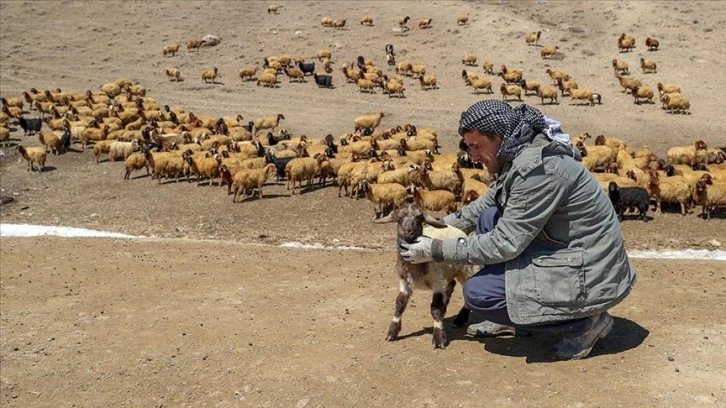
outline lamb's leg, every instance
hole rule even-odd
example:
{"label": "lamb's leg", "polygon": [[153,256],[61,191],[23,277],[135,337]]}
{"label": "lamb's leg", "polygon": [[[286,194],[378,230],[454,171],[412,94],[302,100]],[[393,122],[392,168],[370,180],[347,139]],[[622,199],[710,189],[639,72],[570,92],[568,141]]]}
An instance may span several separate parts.
{"label": "lamb's leg", "polygon": [[411,294],[410,288],[408,284],[405,280],[401,280],[400,285],[400,291],[396,298],[394,315],[389,327],[386,339],[388,341],[394,341],[397,339],[401,329],[401,319],[402,315],[405,310]]}
{"label": "lamb's leg", "polygon": [[435,349],[438,348],[445,349],[447,342],[446,335],[443,328],[443,317],[445,316],[448,300],[445,293],[441,292],[434,292],[433,294],[431,306],[431,314],[434,322],[433,333],[433,338],[432,342]]}

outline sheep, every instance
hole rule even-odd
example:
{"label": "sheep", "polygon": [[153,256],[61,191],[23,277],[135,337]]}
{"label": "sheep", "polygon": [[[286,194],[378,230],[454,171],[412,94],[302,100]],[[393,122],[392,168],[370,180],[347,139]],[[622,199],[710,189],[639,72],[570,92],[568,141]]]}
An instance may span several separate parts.
{"label": "sheep", "polygon": [[38,163],[38,172],[42,174],[46,161],[47,155],[45,146],[41,147],[30,147],[26,148],[22,145],[18,145],[17,148],[18,151],[27,162],[29,171],[34,171],[35,169],[33,163]]}
{"label": "sheep", "polygon": [[465,14],[460,14],[456,16],[457,25],[465,25],[468,23],[469,17],[469,13]]}
{"label": "sheep", "polygon": [[291,195],[295,194],[296,183],[299,183],[298,188],[299,195],[301,194],[302,184],[302,180],[307,180],[307,187],[310,188],[313,186],[313,179],[320,169],[320,164],[317,159],[309,157],[296,157],[289,161],[285,167],[285,173],[287,180],[287,190],[290,190],[290,183],[292,183],[292,190]]}
{"label": "sheep", "polygon": [[613,206],[618,216],[619,221],[623,220],[625,210],[629,208],[637,208],[639,211],[639,217],[647,223],[648,219],[646,214],[650,205],[650,200],[648,192],[644,187],[619,187],[617,183],[612,180],[608,185],[608,195]]}
{"label": "sheep", "polygon": [[153,167],[152,178],[158,178],[158,184],[162,184],[162,179],[172,176],[176,179],[177,183],[179,180],[179,176],[184,174],[185,166],[185,161],[183,157],[172,153],[152,153],[151,157],[147,157],[150,166]]}
{"label": "sheep", "polygon": [[482,64],[482,67],[484,71],[484,73],[488,74],[493,75],[494,73],[493,69],[494,65],[493,61],[489,60],[484,60]]}
{"label": "sheep", "polygon": [[333,87],[332,80],[332,76],[328,75],[319,75],[316,73],[313,74],[315,84],[320,88],[329,88],[329,89]]}
{"label": "sheep", "polygon": [[353,198],[358,199],[360,191],[360,183],[365,180],[371,183],[375,183],[380,175],[384,172],[394,170],[395,168],[392,162],[387,160],[382,162],[374,160],[369,162],[362,162],[353,167],[348,175],[348,181],[351,186],[351,193],[350,197]]}
{"label": "sheep", "polygon": [[245,200],[247,190],[257,188],[258,192],[258,196],[261,200],[263,198],[262,187],[272,175],[276,172],[275,164],[269,163],[265,167],[257,169],[243,169],[235,173],[232,179],[231,190],[233,193],[233,203],[238,202],[237,198],[241,193],[242,197],[239,201]]}
{"label": "sheep", "polygon": [[500,91],[502,94],[503,100],[507,100],[507,96],[516,96],[518,101],[522,101],[521,94],[522,94],[522,90],[519,86],[515,85],[507,85],[506,83],[502,83],[500,87]]}
{"label": "sheep", "polygon": [[395,183],[405,187],[411,184],[410,174],[414,171],[416,171],[420,168],[414,164],[410,164],[402,168],[397,168],[392,170],[388,170],[383,172],[378,175],[376,182],[379,184],[386,184]]}
{"label": "sheep", "polygon": [[259,130],[267,129],[271,129],[273,130],[279,125],[279,121],[285,119],[284,115],[280,113],[276,114],[278,115],[264,116],[259,118],[254,121],[254,130],[253,135],[256,136]]}
{"label": "sheep", "polygon": [[657,71],[657,66],[656,62],[650,59],[640,58],[640,65],[643,73],[656,73]]}
{"label": "sheep", "polygon": [[461,76],[465,83],[465,85],[470,86],[471,84],[471,80],[474,79],[478,78],[478,75],[473,71],[468,71],[464,69],[463,68]]}
{"label": "sheep", "polygon": [[178,68],[174,67],[169,67],[165,68],[165,73],[171,82],[172,81],[178,82],[180,79],[180,71]]}
{"label": "sheep", "polygon": [[541,31],[536,31],[538,32],[531,32],[526,34],[525,37],[525,41],[527,46],[533,45],[536,46],[538,45],[538,42],[541,36]]}
{"label": "sheep", "polygon": [[165,57],[168,55],[175,56],[175,54],[179,51],[180,45],[179,43],[176,43],[165,46],[163,49],[163,56]]}
{"label": "sheep", "polygon": [[136,150],[138,150],[138,143],[135,139],[130,142],[115,141],[110,145],[108,153],[110,158],[114,163],[120,156],[125,160]]}
{"label": "sheep", "polygon": [[61,141],[57,134],[53,132],[38,132],[38,138],[41,144],[45,146],[47,152],[56,155],[58,154],[61,148]]}
{"label": "sheep", "polygon": [[[26,119],[22,116],[18,116],[18,125],[22,128],[24,132],[24,136],[32,135],[38,133],[42,128],[43,121],[39,118]],[[5,106],[3,109],[7,109]]]}
{"label": "sheep", "polygon": [[589,89],[576,89],[566,88],[566,92],[570,93],[571,97],[571,101],[570,105],[579,105],[579,100],[583,100],[587,101],[590,106],[594,106],[595,102],[594,101],[594,93]]}
{"label": "sheep", "polygon": [[206,84],[210,80],[213,85],[218,75],[218,70],[217,66],[212,68],[207,68],[202,71],[202,73],[201,77]]}
{"label": "sheep", "polygon": [[479,90],[488,90],[488,93],[493,93],[492,87],[492,83],[489,79],[485,78],[474,78],[470,79],[470,83],[473,89],[473,92],[477,94],[479,93]]}
{"label": "sheep", "polygon": [[645,41],[645,45],[648,47],[648,51],[657,51],[659,48],[659,41],[655,38],[647,37]]}
{"label": "sheep", "polygon": [[332,59],[332,51],[329,49],[320,49],[318,53],[318,57],[319,61],[321,61],[326,58],[331,59]]}
{"label": "sheep", "polygon": [[633,48],[635,48],[635,38],[624,33],[622,33],[618,39],[618,46],[619,52],[625,52],[632,51]]}
{"label": "sheep", "polygon": [[150,174],[150,168],[151,152],[145,148],[142,152],[135,152],[128,156],[125,160],[125,169],[124,180],[129,180],[131,172],[145,167],[147,176]]}
{"label": "sheep", "polygon": [[527,91],[530,91],[535,93],[533,94],[537,94],[541,86],[539,82],[534,80],[528,80],[522,79],[519,84],[520,88],[524,91],[524,95],[527,96]]}
{"label": "sheep", "polygon": [[9,107],[14,107],[18,109],[22,112],[24,105],[24,101],[22,98],[18,97],[3,97],[1,98],[0,99],[0,103],[2,103],[2,106]]}
{"label": "sheep", "polygon": [[373,25],[373,19],[371,16],[365,15],[367,16],[362,17],[360,21],[360,25],[374,26]]}
{"label": "sheep", "polygon": [[457,164],[452,165],[452,170],[430,170],[425,163],[419,171],[414,172],[410,175],[412,184],[423,187],[429,190],[448,190],[456,196],[460,195],[463,181],[463,176]]}
{"label": "sheep", "polygon": [[703,140],[697,140],[693,145],[685,146],[676,146],[669,148],[666,154],[669,163],[674,165],[681,164],[690,164],[694,159],[699,163],[706,164],[708,159],[708,147]]}
{"label": "sheep", "polygon": [[275,88],[277,85],[278,80],[277,79],[277,75],[272,73],[264,73],[258,77],[256,84],[258,86],[262,85],[261,84],[265,87],[270,87]]}
{"label": "sheep", "polygon": [[414,64],[410,66],[410,71],[411,73],[413,78],[414,78],[422,76],[426,73],[426,69],[424,65],[420,64]]}
{"label": "sheep", "polygon": [[208,186],[212,186],[216,178],[219,177],[219,167],[221,163],[221,156],[217,154],[215,157],[207,157],[195,158],[191,155],[186,156],[183,160],[188,164],[190,172],[196,175],[197,184],[200,185],[202,177],[209,178]]}
{"label": "sheep", "polygon": [[606,172],[612,164],[617,162],[617,156],[618,150],[615,150],[607,146],[591,146],[585,147],[582,142],[578,142],[576,145],[580,152],[582,157],[582,163],[589,171],[594,172],[598,169],[604,169]]}
{"label": "sheep", "polygon": [[657,88],[659,92],[660,95],[668,94],[673,93],[680,93],[681,91],[681,87],[679,84],[675,83],[666,83],[658,82],[657,84]]}
{"label": "sheep", "polygon": [[[388,80],[384,80],[383,83],[384,93],[387,93],[391,98],[394,94],[399,97],[405,97],[404,92],[406,90],[400,82]],[[422,79],[422,89],[425,89]],[[435,77],[434,79],[434,90],[435,88]]]}
{"label": "sheep", "polygon": [[654,198],[656,202],[656,212],[662,215],[661,202],[674,203],[679,203],[681,208],[681,214],[685,216],[690,207],[693,193],[691,188],[682,177],[668,177],[661,179],[657,170],[651,168],[648,172],[648,181],[647,188],[650,196]]}
{"label": "sheep", "polygon": [[374,214],[375,212],[374,220],[380,218],[383,214],[388,206],[402,206],[408,197],[407,189],[403,186],[397,183],[377,184],[372,184],[367,180],[360,180],[358,187],[358,191],[362,192],[368,200],[375,204]]}
{"label": "sheep", "polygon": [[274,4],[272,4],[268,6],[267,10],[268,14],[278,14],[278,5]]}
{"label": "sheep", "polygon": [[557,56],[559,51],[559,47],[550,45],[542,48],[540,52],[542,60],[543,59],[547,59],[547,58],[551,59]]}
{"label": "sheep", "polygon": [[289,82],[292,82],[294,80],[297,82],[305,82],[304,75],[304,74],[300,69],[296,68],[285,68],[284,70],[285,74],[289,77]]}
{"label": "sheep", "polygon": [[439,212],[444,211],[448,214],[455,212],[458,207],[456,196],[451,192],[447,190],[428,190],[411,185],[409,190],[413,197],[414,202],[424,210]]}
{"label": "sheep", "polygon": [[411,19],[410,16],[404,16],[406,17],[399,18],[398,21],[398,26],[401,27],[407,27],[407,24],[410,19]]}
{"label": "sheep", "polygon": [[418,23],[419,28],[424,29],[430,28],[431,27],[432,19],[430,18],[421,18]]}
{"label": "sheep", "polygon": [[433,75],[423,75],[419,77],[420,86],[421,84],[421,90],[432,89],[438,89],[437,82],[437,78]]}
{"label": "sheep", "polygon": [[537,94],[542,100],[541,104],[544,105],[544,99],[550,99],[550,104],[557,103],[559,104],[558,99],[558,95],[557,91],[554,87],[549,86],[538,89]]}
{"label": "sheep", "polygon": [[693,198],[696,204],[702,206],[702,213],[701,215],[704,219],[711,220],[711,212],[717,208],[726,206],[726,184],[710,184],[704,180],[700,180],[696,183]]}
{"label": "sheep", "polygon": [[363,74],[361,72],[360,77],[356,79],[356,84],[361,92],[365,91],[368,93],[376,93],[374,89],[375,84],[376,85],[373,81],[369,79],[363,78]]}
{"label": "sheep", "polygon": [[614,74],[617,75],[629,75],[629,68],[628,63],[622,60],[617,59],[613,59],[612,61],[612,65],[614,70]]}
{"label": "sheep", "polygon": [[570,78],[568,74],[564,71],[554,70],[550,68],[547,68],[545,72],[548,74],[553,81],[553,84],[556,85],[558,81],[559,78],[562,78],[562,80],[565,80]]}
{"label": "sheep", "polygon": [[472,53],[467,53],[462,59],[462,64],[472,66],[476,66],[477,64],[477,59],[476,55]]}
{"label": "sheep", "polygon": [[[400,279],[399,292],[396,298],[396,303],[395,311],[386,336],[387,341],[397,341],[401,328],[401,318],[410,298],[414,288],[421,289],[428,288],[433,292],[431,306],[431,313],[433,320],[433,347],[444,349],[447,345],[447,340],[443,325],[443,321],[450,298],[453,292],[457,281],[462,285],[474,272],[473,267],[461,264],[431,262],[420,264],[413,264],[404,260],[397,249],[395,269]],[[421,207],[412,202],[407,202],[395,209],[387,216],[375,221],[377,223],[397,222],[397,242],[402,242],[412,243],[419,236],[424,234],[433,238],[443,239],[450,238],[465,238],[466,234],[456,228],[448,227],[433,217],[426,215]],[[469,309],[464,305],[454,320],[454,327],[461,327],[467,322],[469,315]],[[424,228],[424,222],[436,228]]]}
{"label": "sheep", "polygon": [[642,86],[642,82],[640,80],[633,78],[628,78],[624,77],[621,75],[616,75],[617,80],[618,79],[619,83],[623,89],[623,92],[632,92],[632,89],[636,87]]}
{"label": "sheep", "polygon": [[342,19],[344,20],[334,20],[332,24],[332,28],[333,27],[336,29],[342,29],[342,27],[344,27],[346,23],[346,19]]}
{"label": "sheep", "polygon": [[690,114],[689,110],[690,108],[690,101],[686,96],[679,93],[675,93],[673,94],[664,94],[661,98],[664,105],[664,108],[667,112],[674,113]]}
{"label": "sheep", "polygon": [[519,71],[513,71],[511,72],[501,72],[497,75],[501,77],[502,77],[507,84],[517,84],[521,82],[523,73]]}
{"label": "sheep", "polygon": [[10,142],[10,133],[9,128],[8,128],[4,126],[0,126],[0,145],[5,146],[9,144]]}
{"label": "sheep", "polygon": [[645,99],[645,102],[654,103],[652,99],[653,99],[654,93],[652,89],[648,86],[639,86],[633,88],[631,92],[634,98],[634,103],[637,104],[642,103],[641,99]]}
{"label": "sheep", "polygon": [[238,74],[242,81],[246,81],[253,80],[255,75],[257,74],[259,67],[255,66],[250,66],[240,69],[240,70]]}
{"label": "sheep", "polygon": [[88,141],[90,140],[96,142],[103,140],[106,140],[109,130],[109,125],[105,125],[100,128],[89,127],[82,130],[81,135],[82,149],[85,149]]}
{"label": "sheep", "polygon": [[378,112],[376,113],[359,116],[354,119],[354,132],[362,131],[365,129],[374,129],[378,127],[382,118],[386,115],[382,112]]}

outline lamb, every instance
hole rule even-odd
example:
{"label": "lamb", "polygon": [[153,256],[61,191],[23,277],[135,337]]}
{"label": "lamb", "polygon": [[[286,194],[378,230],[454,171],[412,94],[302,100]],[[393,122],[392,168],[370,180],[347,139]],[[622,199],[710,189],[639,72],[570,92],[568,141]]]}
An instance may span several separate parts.
{"label": "lamb", "polygon": [[382,112],[378,112],[376,113],[359,116],[354,119],[354,132],[362,131],[365,129],[374,129],[378,127],[382,118],[386,115]]}
{"label": "lamb", "polygon": [[647,37],[645,41],[645,45],[648,47],[648,51],[657,51],[659,48],[659,41],[655,38]]}
{"label": "lamb", "polygon": [[541,31],[536,31],[538,32],[531,32],[527,34],[526,33],[525,39],[526,45],[530,46],[531,45],[537,46],[541,35]]}
{"label": "lamb", "polygon": [[180,45],[179,43],[176,43],[165,46],[163,49],[163,56],[165,57],[168,55],[175,56],[175,54],[179,51]]}
{"label": "lamb", "polygon": [[456,196],[451,192],[447,190],[426,190],[420,187],[410,186],[409,190],[413,196],[414,202],[424,210],[437,212],[444,211],[448,214],[455,212],[458,207]]}
{"label": "lamb", "polygon": [[242,169],[234,174],[230,188],[233,193],[233,203],[238,202],[237,198],[241,193],[242,197],[239,201],[245,200],[247,190],[257,188],[259,198],[263,199],[262,187],[272,175],[276,172],[275,164],[269,163],[265,167],[256,169]]}
{"label": "lamb", "polygon": [[618,39],[618,46],[619,52],[625,52],[632,51],[633,48],[635,48],[635,38],[624,33],[622,33],[620,37]]}
{"label": "lamb", "polygon": [[240,69],[240,70],[238,74],[242,81],[248,81],[254,79],[254,76],[257,74],[259,67],[255,66],[250,66]]}
{"label": "lamb", "polygon": [[634,103],[637,104],[642,103],[641,99],[645,99],[645,102],[654,103],[652,99],[653,99],[654,93],[652,89],[647,86],[639,86],[632,89],[631,93],[634,97],[635,101]]}
{"label": "lamb", "polygon": [[53,132],[38,132],[38,138],[41,144],[45,146],[47,152],[56,155],[58,154],[61,148],[61,141],[59,137]]}
{"label": "lamb", "polygon": [[479,94],[479,90],[488,90],[488,93],[493,93],[492,87],[492,83],[489,79],[485,78],[474,78],[470,79],[470,83],[475,93]]}
{"label": "lamb", "polygon": [[367,16],[362,17],[360,21],[360,25],[374,26],[373,25],[373,19],[371,16],[365,15]]}
{"label": "lamb", "polygon": [[548,58],[551,59],[557,56],[559,51],[559,47],[550,45],[542,48],[540,54],[541,52],[541,58],[544,59]]}
{"label": "lamb", "polygon": [[711,212],[717,208],[726,206],[726,185],[720,184],[709,184],[703,180],[699,180],[696,184],[693,198],[697,205],[702,205],[702,217],[708,220],[711,220]]}
{"label": "lamb", "polygon": [[650,205],[650,200],[648,192],[644,187],[619,187],[617,183],[613,181],[611,181],[608,186],[608,195],[618,216],[618,220],[622,221],[626,209],[631,208],[637,208],[639,211],[639,216],[643,221],[647,222],[648,220],[646,213]]}
{"label": "lamb", "polygon": [[622,60],[617,59],[613,59],[612,64],[614,71],[615,75],[629,75],[629,68],[628,63]]}
{"label": "lamb", "polygon": [[657,71],[657,66],[656,62],[650,59],[640,58],[640,65],[642,70],[644,74],[647,73],[656,73]]}
{"label": "lamb", "polygon": [[217,66],[212,68],[208,68],[204,69],[201,76],[204,82],[207,83],[210,79],[212,84],[214,84],[218,74],[218,70]]}
{"label": "lamb", "polygon": [[544,105],[544,100],[549,98],[551,104],[555,103],[559,104],[558,99],[558,93],[556,88],[550,86],[546,86],[548,87],[539,88],[537,94],[542,100],[541,104]]}
{"label": "lamb", "polygon": [[[401,318],[410,298],[414,288],[420,289],[429,288],[433,293],[431,305],[431,312],[433,320],[433,347],[444,349],[447,345],[447,340],[443,325],[443,321],[449,301],[454,290],[457,281],[462,285],[474,272],[473,268],[467,265],[431,262],[420,264],[413,264],[404,260],[396,249],[396,265],[395,269],[400,279],[400,290],[395,302],[396,308],[386,336],[386,341],[394,341],[398,338],[401,328]],[[412,202],[407,202],[402,206],[393,210],[388,216],[374,221],[378,223],[397,222],[397,242],[402,242],[412,243],[419,236],[425,234],[433,238],[443,239],[450,238],[465,238],[466,234],[459,230],[448,226],[430,216],[426,215],[421,207]],[[454,327],[461,327],[467,322],[469,315],[469,309],[464,305],[454,320]],[[424,228],[424,222],[436,228]]]}
{"label": "lamb", "polygon": [[150,174],[150,168],[151,152],[145,149],[141,152],[135,152],[128,156],[125,160],[125,169],[124,180],[129,180],[131,172],[145,167],[147,176]]}
{"label": "lamb", "polygon": [[503,100],[507,100],[507,96],[516,96],[518,101],[522,101],[521,94],[522,94],[522,90],[519,86],[515,85],[507,85],[506,83],[502,83],[500,87],[500,91],[503,97]]}
{"label": "lamb", "polygon": [[376,184],[372,184],[367,180],[360,180],[358,187],[358,191],[363,192],[366,198],[375,205],[374,211],[375,215],[374,220],[380,218],[384,213],[386,208],[392,205],[397,207],[403,205],[409,195],[405,187],[396,183]]}
{"label": "lamb", "polygon": [[36,163],[38,164],[38,172],[42,174],[46,161],[47,155],[45,146],[41,147],[30,147],[26,148],[22,145],[18,145],[17,148],[18,151],[27,162],[29,171],[34,171],[35,169],[33,164]]}
{"label": "lamb", "polygon": [[690,101],[686,96],[679,93],[675,93],[673,94],[664,94],[661,99],[664,104],[664,108],[667,112],[674,113],[690,114],[689,110],[690,108]]}
{"label": "lamb", "polygon": [[284,115],[280,113],[276,115],[268,116],[264,116],[259,118],[254,121],[254,130],[253,135],[257,136],[257,131],[265,129],[270,129],[274,130],[279,124],[279,121],[285,119]]}
{"label": "lamb", "polygon": [[431,89],[438,89],[436,76],[432,75],[423,75],[419,77],[419,80],[422,90]]}

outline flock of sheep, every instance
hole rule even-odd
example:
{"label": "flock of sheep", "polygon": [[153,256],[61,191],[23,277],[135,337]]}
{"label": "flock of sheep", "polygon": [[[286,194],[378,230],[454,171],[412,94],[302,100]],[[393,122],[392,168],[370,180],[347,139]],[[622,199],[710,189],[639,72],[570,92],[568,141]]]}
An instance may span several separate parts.
{"label": "flock of sheep", "polygon": [[[104,154],[113,161],[125,160],[124,179],[130,179],[132,172],[143,169],[160,184],[165,180],[195,177],[198,182],[225,185],[234,202],[245,199],[248,192],[256,190],[261,200],[263,187],[275,175],[278,181],[287,180],[292,194],[305,187],[325,186],[329,178],[336,181],[338,192],[354,198],[364,196],[376,205],[376,217],[403,203],[410,196],[426,211],[449,212],[486,193],[491,179],[463,150],[455,153],[440,153],[436,130],[402,123],[382,130],[383,111],[354,118],[352,131],[335,138],[331,135],[319,140],[303,135],[294,136],[279,126],[285,115],[278,113],[245,123],[242,114],[219,117],[188,112],[182,107],[168,107],[148,96],[145,87],[124,77],[99,86],[99,91],[74,92],[57,89],[30,89],[20,96],[2,98],[0,142],[8,143],[11,123],[18,123],[26,134],[36,135],[41,146],[17,148],[32,170],[45,167],[48,153],[63,153],[76,142],[84,152],[90,142],[97,163]],[[582,151],[584,165],[593,172],[607,190],[610,182],[645,190],[660,213],[661,203],[679,204],[684,215],[694,203],[702,205],[704,218],[726,202],[726,181],[723,149],[706,146],[702,141],[670,149],[662,160],[643,146],[636,151],[624,140],[602,136],[589,140],[585,134],[574,141]],[[461,57],[464,67],[483,67],[483,74],[464,69],[460,77],[475,91],[493,93],[492,76],[503,79],[499,88],[503,99],[523,101],[522,96],[537,95],[543,103],[558,103],[558,97],[570,96],[573,104],[583,100],[591,106],[601,102],[601,94],[582,87],[564,70],[546,69],[550,84],[524,78],[524,69],[503,64],[496,74],[493,62],[470,53]],[[423,90],[438,89],[437,77],[428,73],[424,64],[396,58],[392,44],[385,47],[387,70],[362,56],[339,67],[346,83],[356,84],[362,92],[375,93],[378,88],[390,96],[404,97],[406,76],[417,80]],[[242,81],[256,81],[256,85],[276,87],[283,72],[292,81],[303,81],[310,75],[321,88],[332,84],[332,51],[324,48],[318,52],[317,64],[284,54],[265,57],[262,66],[243,67],[238,73]],[[652,102],[657,95],[667,112],[687,112],[691,105],[677,83],[657,83],[657,92],[631,76],[627,62],[617,58],[612,61],[614,73],[624,91],[633,96],[635,103]],[[188,52],[220,43],[217,37],[189,41]],[[635,38],[622,33],[617,44],[619,52],[629,53],[635,45]],[[558,58],[559,46],[545,45],[539,55],[544,59]],[[201,72],[202,81],[214,83],[219,71],[215,66]],[[531,32],[524,37],[526,46],[539,46],[542,32]],[[321,26],[342,29],[347,21],[323,17]],[[658,70],[654,60],[640,58],[643,75]],[[163,47],[163,57],[173,58],[182,47],[177,43]],[[650,37],[644,41],[650,52],[660,50],[659,40]],[[43,117],[42,122],[32,122],[22,116],[33,109]],[[182,75],[176,67],[164,69],[171,80],[178,81]],[[404,32],[410,30],[408,16],[398,20],[397,28]],[[431,28],[432,19],[420,19],[419,29]],[[469,24],[467,14],[456,18],[457,25]],[[372,16],[363,17],[360,25],[372,25]],[[267,12],[277,14],[280,7],[271,5]]]}

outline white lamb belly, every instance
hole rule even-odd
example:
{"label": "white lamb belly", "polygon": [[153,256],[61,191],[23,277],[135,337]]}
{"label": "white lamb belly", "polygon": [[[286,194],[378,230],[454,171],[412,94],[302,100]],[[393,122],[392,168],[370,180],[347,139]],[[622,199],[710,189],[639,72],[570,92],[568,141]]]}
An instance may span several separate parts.
{"label": "white lamb belly", "polygon": [[467,235],[461,230],[455,227],[448,225],[444,228],[438,228],[427,225],[424,225],[423,231],[423,235],[436,239],[446,239],[453,238],[466,237]]}

